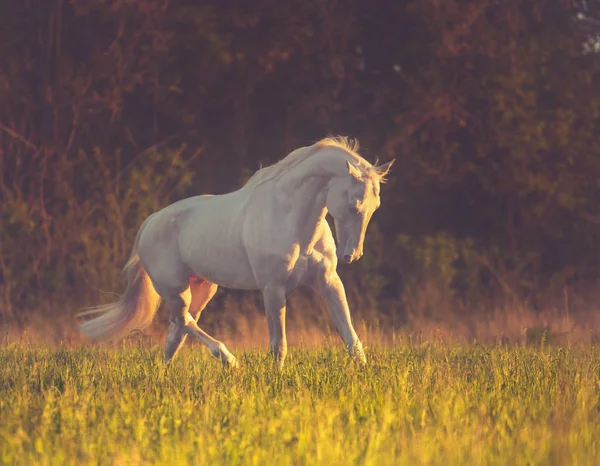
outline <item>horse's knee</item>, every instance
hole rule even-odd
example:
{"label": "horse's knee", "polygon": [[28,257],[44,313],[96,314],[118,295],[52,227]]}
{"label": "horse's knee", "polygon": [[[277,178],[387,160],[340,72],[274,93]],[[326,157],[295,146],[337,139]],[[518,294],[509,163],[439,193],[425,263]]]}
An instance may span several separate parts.
{"label": "horse's knee", "polygon": [[336,266],[335,262],[325,258],[324,259],[314,264],[312,268],[312,279],[311,283],[313,287],[317,289],[318,291],[322,291],[326,288],[336,279],[337,275],[336,270]]}

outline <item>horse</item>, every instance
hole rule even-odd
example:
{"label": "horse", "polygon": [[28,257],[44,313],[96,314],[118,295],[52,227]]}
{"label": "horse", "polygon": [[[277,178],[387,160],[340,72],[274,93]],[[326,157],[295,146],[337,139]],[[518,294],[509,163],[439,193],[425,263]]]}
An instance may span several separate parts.
{"label": "horse", "polygon": [[[124,294],[115,302],[95,307],[78,315],[101,314],[81,324],[80,331],[93,341],[116,340],[136,329],[141,330],[150,325],[162,300],[166,302],[170,311],[170,322],[164,346],[164,362],[171,362],[189,334],[196,337],[227,367],[236,367],[239,363],[222,342],[212,337],[198,326],[199,317],[220,286],[240,290],[258,290],[262,292],[269,333],[270,353],[282,368],[287,352],[286,327],[286,299],[298,285],[308,285],[322,298],[351,359],[361,364],[367,364],[363,346],[353,326],[343,284],[337,272],[338,261],[349,264],[361,258],[367,228],[373,214],[380,206],[380,188],[395,159],[379,166],[373,165],[358,154],[358,141],[337,136],[324,138],[311,145],[298,148],[279,161],[258,171],[238,190],[219,195],[207,194],[184,198],[149,215],[139,228],[128,260],[123,269],[127,284]],[[333,219],[336,239],[325,217],[328,213]]]}

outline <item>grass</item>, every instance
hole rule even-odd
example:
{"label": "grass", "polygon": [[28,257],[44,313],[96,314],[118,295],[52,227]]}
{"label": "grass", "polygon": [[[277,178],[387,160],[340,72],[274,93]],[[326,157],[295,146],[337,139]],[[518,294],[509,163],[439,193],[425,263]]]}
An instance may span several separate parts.
{"label": "grass", "polygon": [[370,365],[362,370],[352,364],[341,347],[314,349],[291,348],[284,370],[278,372],[263,350],[235,351],[242,367],[235,371],[225,369],[202,347],[187,344],[170,368],[161,363],[161,346],[113,348],[75,347],[35,348],[18,342],[0,346],[0,463],[5,464],[308,464],[344,465],[431,464],[534,464],[585,465],[600,464],[600,355],[596,347],[588,345],[575,348],[514,346],[462,346],[442,343],[400,344],[388,349],[367,348]]}

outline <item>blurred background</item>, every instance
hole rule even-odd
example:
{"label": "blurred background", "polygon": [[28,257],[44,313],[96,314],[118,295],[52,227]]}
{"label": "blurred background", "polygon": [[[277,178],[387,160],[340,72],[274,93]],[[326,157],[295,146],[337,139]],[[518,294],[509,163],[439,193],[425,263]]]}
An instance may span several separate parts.
{"label": "blurred background", "polygon": [[[334,133],[359,139],[363,156],[372,162],[397,159],[367,234],[364,257],[357,264],[339,266],[359,334],[434,332],[471,341],[597,338],[600,223],[600,1],[586,0],[288,0],[220,1],[162,0],[3,0],[0,5],[0,323],[5,332],[29,330],[39,336],[76,341],[76,313],[83,308],[112,300],[125,289],[121,273],[140,223],[148,214],[180,198],[205,193],[223,193],[237,189],[261,166],[274,163],[294,149]],[[208,331],[267,345],[261,293],[220,290],[200,321]],[[331,325],[322,303],[306,289],[293,293],[288,308],[290,341]],[[147,334],[163,335],[168,314],[163,309]]]}

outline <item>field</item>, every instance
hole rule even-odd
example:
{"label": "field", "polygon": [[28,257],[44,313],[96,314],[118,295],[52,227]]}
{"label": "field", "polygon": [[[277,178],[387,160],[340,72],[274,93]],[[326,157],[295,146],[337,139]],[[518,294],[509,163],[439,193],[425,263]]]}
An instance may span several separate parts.
{"label": "field", "polygon": [[361,369],[351,363],[340,345],[291,348],[284,370],[278,371],[262,349],[235,351],[242,367],[234,371],[223,368],[202,346],[186,345],[169,368],[162,363],[160,345],[126,344],[118,348],[78,347],[35,347],[17,342],[6,342],[0,346],[0,460],[2,464],[308,464],[366,464],[375,465],[398,464],[536,464],[581,465],[600,464],[600,351],[594,346],[563,347],[514,345],[470,346],[443,343],[402,341],[389,348],[366,347],[370,366]]}

